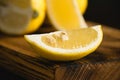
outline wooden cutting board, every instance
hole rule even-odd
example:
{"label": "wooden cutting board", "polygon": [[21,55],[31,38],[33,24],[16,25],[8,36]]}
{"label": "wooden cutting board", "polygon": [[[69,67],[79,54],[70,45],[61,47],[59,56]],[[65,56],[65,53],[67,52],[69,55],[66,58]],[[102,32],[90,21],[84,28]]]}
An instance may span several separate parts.
{"label": "wooden cutting board", "polygon": [[[67,62],[56,62],[43,59],[35,52],[33,50],[29,44],[24,40],[23,36],[10,36],[2,34],[0,36],[0,66],[4,67],[9,70],[18,75],[19,75],[28,80],[120,80],[120,30],[119,30],[105,26],[103,25],[104,38],[102,43],[100,46],[96,51],[89,55],[79,60]],[[45,25],[36,32],[37,33],[42,33],[46,31],[49,32],[55,30],[50,27],[44,27],[47,25]],[[88,22],[89,27],[90,26],[93,25],[97,25],[94,23]]]}

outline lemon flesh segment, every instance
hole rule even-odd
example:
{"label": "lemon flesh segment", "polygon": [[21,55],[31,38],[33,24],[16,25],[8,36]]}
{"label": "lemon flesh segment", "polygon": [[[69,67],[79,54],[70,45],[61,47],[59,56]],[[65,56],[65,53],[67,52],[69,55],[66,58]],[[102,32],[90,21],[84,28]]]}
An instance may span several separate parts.
{"label": "lemon flesh segment", "polygon": [[[94,30],[90,28],[86,29],[85,28],[80,30],[76,29],[78,30],[68,31],[63,32],[65,31],[59,31],[58,33],[45,36],[42,36],[41,38],[42,42],[49,46],[56,48],[67,49],[76,49],[81,47],[82,48],[87,46],[91,41],[95,41],[95,40],[97,36],[97,32]],[[89,36],[88,37],[89,34],[94,34]]]}
{"label": "lemon flesh segment", "polygon": [[93,52],[94,51],[95,51],[102,41],[103,35],[102,30],[100,25],[99,25],[97,26],[96,26],[88,28],[83,28],[75,30],[63,31],[58,31],[45,34],[28,35],[25,35],[25,39],[30,43],[37,52],[37,53],[41,55],[41,57],[43,57],[47,59],[61,61],[65,61],[76,60],[81,58]]}
{"label": "lemon flesh segment", "polygon": [[6,33],[11,34],[20,34],[26,29],[26,25],[27,27],[29,23],[32,18],[32,9],[30,0],[1,0],[0,3],[0,30]]}
{"label": "lemon flesh segment", "polygon": [[61,30],[62,30],[77,29],[81,27],[87,27],[87,26],[83,17],[80,11],[79,12],[79,8],[76,0],[63,0],[65,1],[57,0],[46,0],[47,8],[48,16],[50,20],[56,29]]}

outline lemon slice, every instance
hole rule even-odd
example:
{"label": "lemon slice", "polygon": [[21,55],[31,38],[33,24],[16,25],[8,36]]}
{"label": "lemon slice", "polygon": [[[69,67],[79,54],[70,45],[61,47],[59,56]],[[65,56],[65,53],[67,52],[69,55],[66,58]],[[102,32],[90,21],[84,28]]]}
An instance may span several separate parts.
{"label": "lemon slice", "polygon": [[84,27],[84,28],[87,27],[86,23],[80,11],[76,0],[62,0],[64,1],[58,0],[46,0],[47,10],[48,16],[51,22],[57,30],[65,30],[78,29]]}
{"label": "lemon slice", "polygon": [[96,26],[88,28],[83,28],[75,30],[62,31],[58,31],[44,34],[40,34],[26,35],[24,36],[25,38],[32,46],[37,52],[37,54],[40,54],[42,58],[43,57],[50,60],[62,61],[66,61],[75,60],[79,59],[91,53],[97,49],[97,48],[100,44],[102,40],[103,36],[102,30],[100,25]]}
{"label": "lemon slice", "polygon": [[22,34],[34,32],[36,30],[37,30],[42,23],[44,19],[45,15],[45,0],[1,0],[0,3],[0,30],[5,33],[10,34]]}

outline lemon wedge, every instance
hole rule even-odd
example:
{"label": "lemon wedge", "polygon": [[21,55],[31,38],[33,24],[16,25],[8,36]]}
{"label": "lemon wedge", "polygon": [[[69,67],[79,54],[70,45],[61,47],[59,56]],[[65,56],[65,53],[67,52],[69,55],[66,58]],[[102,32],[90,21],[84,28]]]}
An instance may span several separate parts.
{"label": "lemon wedge", "polygon": [[37,54],[41,55],[40,56],[50,60],[62,61],[66,61],[75,60],[79,59],[91,53],[96,50],[98,46],[99,46],[101,42],[103,37],[103,33],[100,25],[98,25],[96,26],[87,28],[83,28],[74,30],[58,31],[53,32],[44,34],[40,34],[26,35],[24,36],[27,42],[29,42],[34,49],[36,50]]}
{"label": "lemon wedge", "polygon": [[45,4],[45,0],[1,0],[0,3],[0,30],[3,32],[8,34],[19,35],[33,32],[37,30],[43,22],[45,17],[45,12],[46,8]]}
{"label": "lemon wedge", "polygon": [[85,27],[83,28],[87,27],[87,25],[83,17],[81,12],[80,11],[76,0],[63,0],[65,1],[57,0],[46,0],[47,9],[47,13],[50,20],[54,27],[58,30],[66,30],[77,29],[81,28]]}

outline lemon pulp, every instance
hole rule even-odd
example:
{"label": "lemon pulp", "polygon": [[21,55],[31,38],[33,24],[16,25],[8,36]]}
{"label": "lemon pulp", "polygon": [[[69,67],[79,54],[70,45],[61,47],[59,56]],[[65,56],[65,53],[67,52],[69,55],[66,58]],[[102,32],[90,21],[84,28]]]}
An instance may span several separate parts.
{"label": "lemon pulp", "polygon": [[91,43],[93,40],[94,42],[97,36],[97,32],[94,30],[90,28],[86,29],[85,27],[84,29],[78,30],[73,30],[72,32],[70,31],[62,32],[46,36],[44,36],[41,38],[43,42],[44,43],[49,46],[57,48],[70,49],[74,49],[87,46],[87,44]]}

